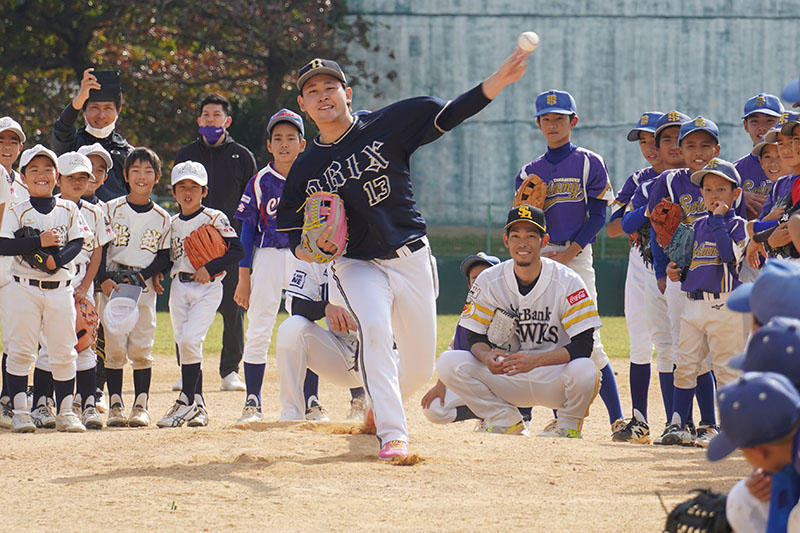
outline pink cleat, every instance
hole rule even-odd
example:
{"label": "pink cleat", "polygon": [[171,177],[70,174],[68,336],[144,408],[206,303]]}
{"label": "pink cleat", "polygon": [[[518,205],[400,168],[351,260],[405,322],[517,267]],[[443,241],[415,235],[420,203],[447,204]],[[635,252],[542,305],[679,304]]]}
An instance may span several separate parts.
{"label": "pink cleat", "polygon": [[378,454],[378,458],[381,460],[390,460],[396,457],[408,457],[408,447],[407,443],[401,440],[391,440],[384,445]]}

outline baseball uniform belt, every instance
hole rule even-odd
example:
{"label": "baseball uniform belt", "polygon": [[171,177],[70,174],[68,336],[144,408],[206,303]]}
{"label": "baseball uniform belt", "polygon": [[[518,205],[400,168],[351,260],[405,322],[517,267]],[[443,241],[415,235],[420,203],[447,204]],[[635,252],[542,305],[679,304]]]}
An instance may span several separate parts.
{"label": "baseball uniform belt", "polygon": [[396,250],[380,258],[383,259],[394,259],[402,256],[397,251],[406,248],[410,254],[424,247],[426,245],[422,237],[407,243],[400,247]]}
{"label": "baseball uniform belt", "polygon": [[35,279],[31,279],[21,278],[17,276],[13,276],[13,279],[17,282],[23,284],[27,284],[33,286],[38,287],[43,290],[50,290],[57,289],[61,287],[65,287],[70,285],[71,280],[59,281],[46,281]]}
{"label": "baseball uniform belt", "polygon": [[193,274],[192,273],[182,272],[178,272],[178,280],[185,283],[194,282],[193,277],[192,279]]}
{"label": "baseball uniform belt", "polygon": [[556,246],[566,246],[570,245],[573,241],[562,241],[558,242],[554,241],[550,241],[548,244]]}
{"label": "baseball uniform belt", "polygon": [[687,292],[687,298],[691,300],[720,299],[720,293],[716,293],[707,292],[700,290],[693,291]]}

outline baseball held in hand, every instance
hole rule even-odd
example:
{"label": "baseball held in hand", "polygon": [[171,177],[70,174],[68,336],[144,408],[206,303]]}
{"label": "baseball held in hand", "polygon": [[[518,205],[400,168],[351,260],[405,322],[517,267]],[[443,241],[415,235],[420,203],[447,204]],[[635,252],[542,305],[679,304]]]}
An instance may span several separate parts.
{"label": "baseball held in hand", "polygon": [[539,43],[539,36],[535,32],[529,31],[521,34],[518,38],[517,46],[522,50],[527,52],[531,52],[535,50]]}

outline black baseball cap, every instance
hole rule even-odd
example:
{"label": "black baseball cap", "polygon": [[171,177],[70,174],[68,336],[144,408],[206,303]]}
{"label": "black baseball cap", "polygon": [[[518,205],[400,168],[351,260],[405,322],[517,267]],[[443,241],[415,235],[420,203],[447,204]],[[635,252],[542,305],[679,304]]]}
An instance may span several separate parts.
{"label": "black baseball cap", "polygon": [[337,62],[332,60],[326,59],[315,58],[300,69],[297,84],[297,89],[301,92],[304,84],[312,77],[321,74],[328,74],[338,79],[347,86],[346,78],[341,68]]}
{"label": "black baseball cap", "polygon": [[519,221],[524,221],[532,224],[540,230],[542,234],[546,233],[546,224],[544,212],[540,209],[530,205],[524,204],[513,208],[509,211],[506,224],[503,230],[507,231],[511,225]]}

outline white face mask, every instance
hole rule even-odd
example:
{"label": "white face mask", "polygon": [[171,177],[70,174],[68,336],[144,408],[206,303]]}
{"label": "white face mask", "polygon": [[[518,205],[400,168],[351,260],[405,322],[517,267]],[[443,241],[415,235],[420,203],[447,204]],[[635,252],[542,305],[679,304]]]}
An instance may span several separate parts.
{"label": "white face mask", "polygon": [[88,122],[85,122],[85,128],[86,132],[98,139],[104,139],[109,136],[115,130],[116,119],[113,122],[106,126],[102,128],[96,128],[92,126]]}

